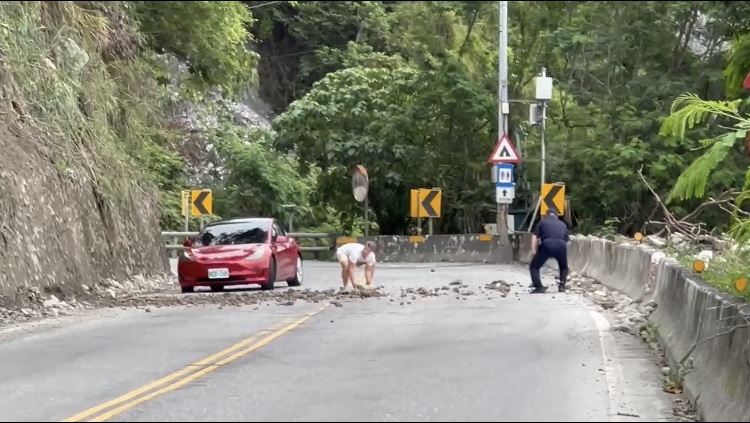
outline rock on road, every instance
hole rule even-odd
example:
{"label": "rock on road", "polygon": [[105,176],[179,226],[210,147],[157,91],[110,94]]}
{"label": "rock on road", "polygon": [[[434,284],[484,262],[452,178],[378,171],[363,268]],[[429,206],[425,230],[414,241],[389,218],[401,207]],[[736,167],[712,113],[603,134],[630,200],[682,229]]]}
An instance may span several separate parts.
{"label": "rock on road", "polygon": [[[465,264],[379,264],[375,278],[391,296],[337,302],[296,302],[292,305],[174,307],[99,311],[83,317],[0,335],[0,421],[399,421],[667,421],[673,406],[671,398],[661,390],[659,372],[654,356],[637,337],[609,330],[606,318],[577,294],[532,295],[525,292],[530,280],[524,267]],[[304,288],[321,289],[339,286],[339,273],[335,263],[306,262]],[[457,294],[451,285],[440,297],[401,293],[407,288],[440,288],[459,278],[467,287]],[[500,278],[515,285],[510,295],[487,294],[479,288]],[[193,296],[218,294],[199,292]]]}

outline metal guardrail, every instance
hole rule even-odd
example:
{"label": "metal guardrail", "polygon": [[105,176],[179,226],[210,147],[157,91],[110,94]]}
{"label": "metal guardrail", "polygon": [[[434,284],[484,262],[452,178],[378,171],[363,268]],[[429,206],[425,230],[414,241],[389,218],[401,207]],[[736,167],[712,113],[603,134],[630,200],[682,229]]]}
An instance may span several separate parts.
{"label": "metal guardrail", "polygon": [[[303,253],[308,252],[314,254],[316,261],[322,253],[332,251],[335,247],[335,235],[324,233],[288,233],[287,236],[299,240],[312,240],[312,246],[305,246],[301,245],[300,249]],[[176,259],[178,253],[187,249],[182,244],[185,239],[197,236],[200,232],[177,232],[163,231],[161,234],[166,243],[165,247],[169,256]],[[324,240],[328,241],[327,245],[321,245]]]}

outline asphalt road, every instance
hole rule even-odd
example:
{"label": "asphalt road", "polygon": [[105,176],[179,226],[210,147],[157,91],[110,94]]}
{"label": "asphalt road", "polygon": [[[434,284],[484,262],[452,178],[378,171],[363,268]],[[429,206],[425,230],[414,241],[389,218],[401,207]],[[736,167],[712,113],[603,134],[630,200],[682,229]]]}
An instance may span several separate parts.
{"label": "asphalt road", "polygon": [[[396,297],[348,301],[338,306],[300,302],[290,306],[172,308],[105,311],[71,322],[19,334],[0,343],[0,421],[120,421],[124,422],[193,421],[585,421],[665,421],[672,408],[671,398],[661,391],[659,371],[653,356],[639,340],[629,335],[609,331],[607,319],[574,294],[529,295],[523,291],[530,281],[523,268],[511,266],[436,264],[379,265],[375,279]],[[522,285],[505,298],[484,295],[398,298],[402,287],[436,288],[458,279],[474,288],[500,278]],[[339,285],[336,264],[307,262],[305,288],[321,289]]]}

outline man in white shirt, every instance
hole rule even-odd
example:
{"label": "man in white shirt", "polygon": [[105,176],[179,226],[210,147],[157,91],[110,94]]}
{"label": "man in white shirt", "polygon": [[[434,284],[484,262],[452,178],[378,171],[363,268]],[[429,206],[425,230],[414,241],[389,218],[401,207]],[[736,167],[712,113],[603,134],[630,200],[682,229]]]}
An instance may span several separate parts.
{"label": "man in white shirt", "polygon": [[342,280],[344,288],[347,288],[350,281],[354,288],[354,271],[357,266],[365,265],[365,277],[367,286],[371,286],[373,278],[376,260],[374,251],[376,247],[375,241],[367,241],[365,244],[353,243],[344,244],[337,249],[336,255],[342,269]]}

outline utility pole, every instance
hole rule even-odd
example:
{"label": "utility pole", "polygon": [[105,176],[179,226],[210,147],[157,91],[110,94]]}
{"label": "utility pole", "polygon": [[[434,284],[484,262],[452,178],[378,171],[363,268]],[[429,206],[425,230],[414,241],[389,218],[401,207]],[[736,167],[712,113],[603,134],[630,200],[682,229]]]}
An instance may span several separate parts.
{"label": "utility pole", "polygon": [[[507,115],[509,112],[508,89],[508,1],[499,1],[499,26],[498,51],[498,140],[504,134],[508,134],[508,128]],[[508,242],[508,230],[507,217],[508,209],[507,205],[498,203],[497,206],[497,230],[500,237],[500,244],[505,246]]]}
{"label": "utility pole", "polygon": [[542,68],[540,73],[535,82],[535,99],[537,103],[532,108],[534,112],[530,113],[533,117],[533,124],[538,124],[540,128],[541,160],[541,169],[540,194],[531,220],[528,227],[530,231],[535,221],[537,214],[541,212],[541,203],[543,200],[542,196],[543,188],[546,182],[546,144],[545,140],[546,124],[546,115],[547,103],[552,100],[553,84],[552,78],[546,76],[546,68]]}
{"label": "utility pole", "polygon": [[[538,98],[541,118],[540,127],[541,160],[541,175],[540,194],[542,188],[546,182],[546,145],[545,141],[546,123],[546,102],[549,100],[541,93],[536,96],[543,98]],[[541,80],[547,80],[546,72],[546,68],[542,68],[540,74]],[[550,96],[551,98],[551,83],[550,86]]]}

